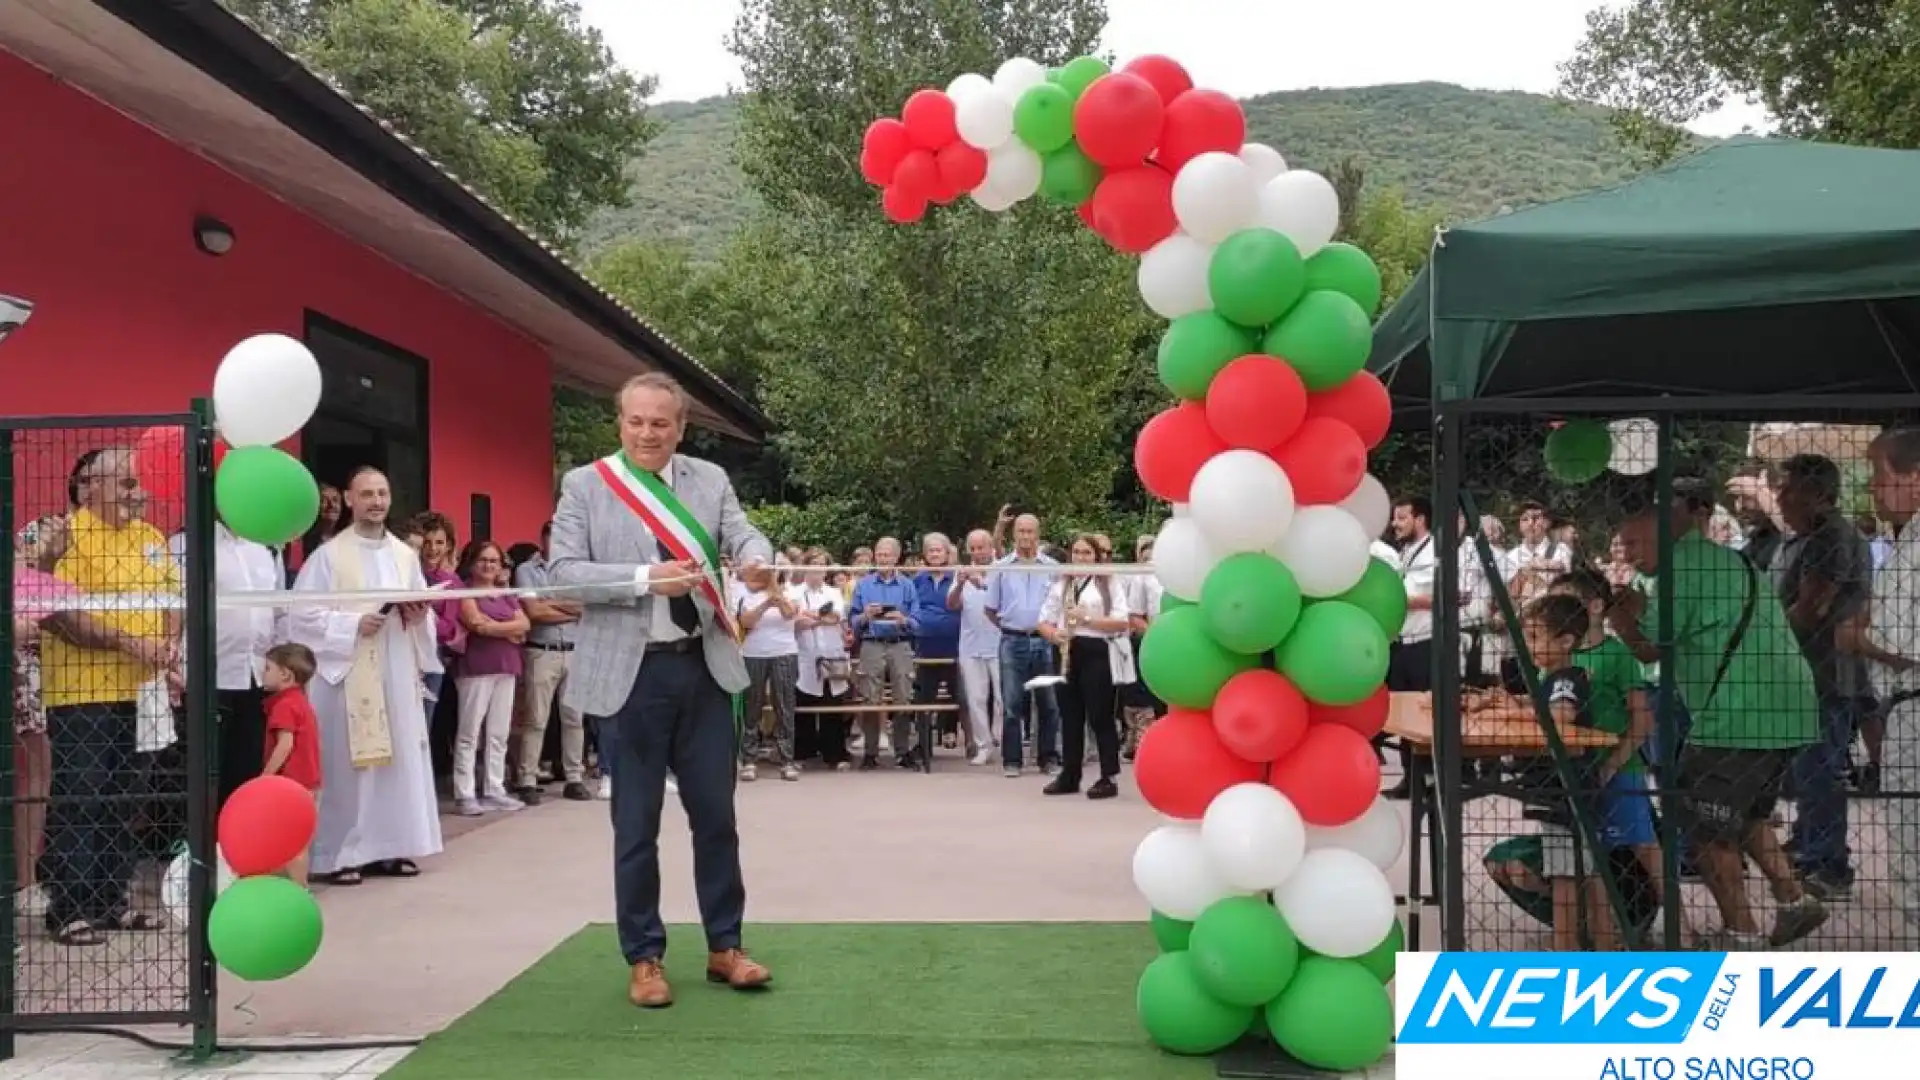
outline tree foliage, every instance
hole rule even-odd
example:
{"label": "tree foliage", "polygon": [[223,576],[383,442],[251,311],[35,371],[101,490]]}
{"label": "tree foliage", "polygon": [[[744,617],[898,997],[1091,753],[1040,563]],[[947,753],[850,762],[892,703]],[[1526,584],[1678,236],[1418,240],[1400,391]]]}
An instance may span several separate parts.
{"label": "tree foliage", "polygon": [[1600,7],[1589,14],[1586,37],[1562,70],[1562,89],[1569,97],[1615,109],[1621,134],[1648,159],[1665,160],[1688,146],[1682,126],[1733,100],[1753,100],[1764,106],[1786,135],[1869,145],[1913,147],[1920,141],[1920,0],[1633,0],[1619,7]]}
{"label": "tree foliage", "polygon": [[348,95],[418,143],[446,167],[538,234],[557,244],[570,244],[595,212],[627,202],[626,166],[656,131],[644,101],[655,81],[620,69],[597,31],[585,25],[573,0],[227,0],[228,6],[253,21],[285,48],[333,79]]}

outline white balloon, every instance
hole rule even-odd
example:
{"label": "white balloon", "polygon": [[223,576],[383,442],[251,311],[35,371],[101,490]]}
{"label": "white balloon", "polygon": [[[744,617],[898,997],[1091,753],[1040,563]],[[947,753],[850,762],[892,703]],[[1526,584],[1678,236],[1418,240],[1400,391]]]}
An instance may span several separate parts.
{"label": "white balloon", "polygon": [[1315,598],[1333,597],[1345,592],[1359,582],[1369,565],[1371,537],[1356,518],[1338,506],[1316,505],[1298,508],[1284,538],[1274,549],[1274,554],[1291,572],[1303,596]]}
{"label": "white balloon", "polygon": [[1201,823],[1201,840],[1215,872],[1230,886],[1251,891],[1275,889],[1293,873],[1306,851],[1307,835],[1305,823],[1287,796],[1265,783],[1241,783],[1223,790],[1208,806]]}
{"label": "white balloon", "polygon": [[1172,516],[1176,518],[1183,518],[1190,517],[1191,513],[1190,504],[1186,503],[1171,503],[1170,508]]}
{"label": "white balloon", "polygon": [[1014,206],[1015,200],[989,183],[984,182],[970,194],[971,199],[980,207],[990,212],[1002,212]]}
{"label": "white balloon", "polygon": [[1295,516],[1295,502],[1290,480],[1279,465],[1262,452],[1234,449],[1214,455],[1198,470],[1190,489],[1192,516],[1205,537],[1209,548],[1223,556],[1243,552],[1273,550],[1286,535]]}
{"label": "white balloon", "polygon": [[945,92],[956,104],[968,97],[981,92],[990,91],[993,87],[991,80],[981,74],[969,72],[955,77],[948,85]]}
{"label": "white balloon", "polygon": [[1207,276],[1215,245],[1204,243],[1184,233],[1177,232],[1155,245],[1143,255],[1137,271],[1138,288],[1147,306],[1162,318],[1173,319],[1212,307]]}
{"label": "white balloon", "polygon": [[321,400],[322,382],[319,364],[304,344],[286,335],[270,333],[249,337],[232,348],[221,361],[214,378],[212,396],[219,433],[232,446],[273,445],[298,433],[311,418]]}
{"label": "white balloon", "polygon": [[1382,535],[1391,520],[1392,500],[1382,483],[1372,474],[1365,475],[1356,490],[1337,505],[1358,520],[1370,538]]}
{"label": "white balloon", "polygon": [[1235,232],[1253,223],[1259,210],[1261,186],[1256,182],[1254,171],[1236,155],[1215,151],[1200,154],[1182,166],[1173,183],[1171,198],[1176,217],[1184,230],[1200,241],[1217,244]]}
{"label": "white balloon", "polygon": [[1381,942],[1391,930],[1396,917],[1394,893],[1383,872],[1363,855],[1341,848],[1323,848],[1307,852],[1294,873],[1274,891],[1273,901],[1302,945],[1328,957],[1347,958],[1363,955]]}
{"label": "white balloon", "polygon": [[1165,590],[1178,598],[1193,601],[1197,600],[1206,577],[1219,561],[1196,520],[1191,517],[1177,514],[1162,525],[1156,539],[1152,556],[1152,563],[1156,577]]}
{"label": "white balloon", "polygon": [[1306,826],[1306,844],[1309,851],[1330,848],[1344,849],[1360,855],[1384,872],[1391,870],[1403,852],[1406,836],[1406,828],[1398,809],[1384,797],[1379,797],[1362,816],[1343,825],[1334,827]]}
{"label": "white balloon", "polygon": [[1006,92],[988,82],[982,87],[967,91],[963,97],[956,97],[956,127],[962,141],[980,150],[990,151],[1009,142],[1013,134],[1013,101]]}
{"label": "white balloon", "polygon": [[1042,169],[1041,159],[1033,150],[1016,140],[1010,140],[988,152],[988,168],[985,183],[1015,203],[1028,198],[1038,192]]}
{"label": "white balloon", "polygon": [[1338,227],[1340,209],[1338,196],[1331,183],[1318,173],[1306,170],[1292,170],[1275,177],[1259,189],[1256,224],[1282,233],[1292,240],[1303,257],[1310,256],[1331,241]]}
{"label": "white balloon", "polygon": [[1236,892],[1213,868],[1201,840],[1200,829],[1190,824],[1165,824],[1150,832],[1137,847],[1133,860],[1133,876],[1136,887],[1152,909],[1174,919],[1192,921],[1212,904]]}
{"label": "white balloon", "polygon": [[1608,468],[1617,473],[1630,476],[1643,475],[1654,470],[1657,464],[1658,427],[1654,420],[1644,418],[1630,418],[1610,422],[1608,426],[1612,438]]}
{"label": "white balloon", "polygon": [[1272,147],[1261,143],[1246,143],[1240,150],[1239,157],[1253,172],[1259,185],[1264,185],[1275,177],[1287,171],[1288,167],[1284,157]]}
{"label": "white balloon", "polygon": [[[192,861],[190,853],[182,852],[167,867],[160,882],[160,900],[170,920],[181,927],[190,923],[190,886],[189,877]],[[216,856],[217,864],[214,883],[216,896],[223,892],[237,879],[223,857]]]}
{"label": "white balloon", "polygon": [[993,85],[1010,101],[1016,101],[1024,91],[1046,81],[1046,68],[1034,61],[1024,57],[1015,57],[1004,62],[996,71],[992,79]]}

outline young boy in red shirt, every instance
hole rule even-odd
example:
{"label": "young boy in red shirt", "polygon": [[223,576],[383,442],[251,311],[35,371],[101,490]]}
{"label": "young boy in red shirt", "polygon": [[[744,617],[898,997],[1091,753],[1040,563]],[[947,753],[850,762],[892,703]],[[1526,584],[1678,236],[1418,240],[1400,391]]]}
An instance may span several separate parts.
{"label": "young boy in red shirt", "polygon": [[[306,645],[282,643],[266,652],[262,686],[268,693],[265,710],[268,739],[263,775],[283,775],[311,791],[317,806],[323,784],[317,720],[304,689],[316,670],[316,657]],[[309,853],[304,850],[286,866],[288,877],[304,887],[308,883]]]}

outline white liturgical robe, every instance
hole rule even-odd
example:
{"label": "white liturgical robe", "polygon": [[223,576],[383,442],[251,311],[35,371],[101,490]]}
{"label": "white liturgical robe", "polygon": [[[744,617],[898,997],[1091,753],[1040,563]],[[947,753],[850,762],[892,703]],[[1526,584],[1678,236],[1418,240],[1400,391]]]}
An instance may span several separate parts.
{"label": "white liturgical robe", "polygon": [[[354,768],[347,707],[347,682],[355,657],[362,611],[294,604],[286,623],[287,638],[313,649],[319,669],[307,689],[320,728],[323,783],[317,830],[311,851],[311,872],[325,874],[394,859],[417,859],[439,853],[443,846],[429,744],[421,674],[441,671],[430,612],[409,627],[395,612],[376,635],[391,743],[391,763]],[[297,593],[344,590],[335,544],[356,544],[362,580],[353,584],[366,589],[426,589],[417,559],[398,559],[391,536],[374,541],[350,533],[317,551],[303,566],[293,587]]]}

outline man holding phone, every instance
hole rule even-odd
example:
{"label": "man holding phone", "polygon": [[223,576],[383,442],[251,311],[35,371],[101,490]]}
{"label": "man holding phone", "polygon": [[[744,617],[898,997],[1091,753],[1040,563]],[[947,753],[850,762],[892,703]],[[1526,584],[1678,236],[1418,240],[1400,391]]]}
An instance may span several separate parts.
{"label": "man holding phone", "polygon": [[897,538],[883,537],[874,545],[874,571],[861,578],[852,593],[850,625],[858,645],[859,686],[862,702],[871,705],[883,704],[882,686],[890,691],[895,708],[890,714],[868,713],[862,715],[863,746],[862,771],[877,769],[881,716],[890,715],[891,742],[896,766],[907,770],[918,765],[912,746],[911,702],[914,663],[913,640],[917,626],[913,613],[917,597],[914,582],[896,571],[902,549]]}

